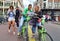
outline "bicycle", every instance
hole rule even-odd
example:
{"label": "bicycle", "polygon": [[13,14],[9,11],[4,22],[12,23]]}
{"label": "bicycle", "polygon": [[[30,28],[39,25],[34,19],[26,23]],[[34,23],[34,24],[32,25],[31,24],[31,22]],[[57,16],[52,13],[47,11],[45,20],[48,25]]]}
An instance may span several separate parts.
{"label": "bicycle", "polygon": [[[37,41],[53,41],[52,36],[51,38],[50,34],[48,34],[46,29],[44,28],[45,18],[43,16],[42,20],[40,17],[41,21],[39,22],[41,22],[41,26],[39,27],[38,28],[38,40],[35,36],[36,40]],[[34,18],[38,18],[38,19],[40,18],[35,15]]]}
{"label": "bicycle", "polygon": [[7,22],[7,17],[0,17],[0,24],[6,24]]}
{"label": "bicycle", "polygon": [[28,16],[24,22],[23,26],[22,27],[20,38],[22,36],[24,40],[25,41],[29,41],[28,30],[29,20],[30,22],[31,16]]}
{"label": "bicycle", "polygon": [[[53,41],[52,37],[49,35],[44,27],[40,27],[42,28],[38,29],[38,40],[35,36],[35,41],[39,41],[37,40],[41,41]],[[21,32],[23,37],[25,37],[24,40],[25,41],[29,41],[28,30],[28,28],[29,22],[31,18],[29,16],[26,20]],[[40,18],[34,15],[32,16],[35,18]],[[50,40],[47,40],[46,37],[46,36],[49,37]],[[41,24],[44,24],[44,20],[42,20],[43,23]]]}
{"label": "bicycle", "polygon": [[[45,26],[40,26],[42,27],[38,28],[38,34],[39,38],[38,36],[39,39],[37,40],[42,41],[53,41],[52,37],[49,35],[44,27]],[[44,20],[42,20],[42,24],[44,24]]]}

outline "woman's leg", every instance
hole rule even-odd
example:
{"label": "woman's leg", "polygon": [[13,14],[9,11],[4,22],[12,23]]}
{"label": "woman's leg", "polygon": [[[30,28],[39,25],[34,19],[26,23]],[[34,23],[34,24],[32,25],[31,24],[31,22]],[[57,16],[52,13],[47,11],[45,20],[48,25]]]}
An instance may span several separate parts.
{"label": "woman's leg", "polygon": [[10,32],[11,25],[11,21],[8,21],[8,25],[9,23],[8,28],[8,32]]}
{"label": "woman's leg", "polygon": [[12,24],[13,35],[14,33],[15,35],[15,21],[13,19]]}
{"label": "woman's leg", "polygon": [[35,33],[36,31],[36,25],[33,25],[32,28],[32,33]]}

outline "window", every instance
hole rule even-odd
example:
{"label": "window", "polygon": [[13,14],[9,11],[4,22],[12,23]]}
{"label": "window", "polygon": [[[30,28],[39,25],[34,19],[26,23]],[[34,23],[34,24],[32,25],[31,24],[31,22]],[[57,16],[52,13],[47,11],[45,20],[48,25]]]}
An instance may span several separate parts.
{"label": "window", "polygon": [[52,7],[52,2],[50,2],[48,4],[50,10]]}
{"label": "window", "polygon": [[58,7],[58,3],[57,2],[53,3],[55,4],[55,9],[59,8]]}
{"label": "window", "polygon": [[59,9],[60,7],[60,2],[59,4]]}
{"label": "window", "polygon": [[5,15],[7,15],[7,11],[9,10],[5,9],[4,10]]}
{"label": "window", "polygon": [[3,6],[3,2],[0,1],[0,6]]}
{"label": "window", "polygon": [[39,0],[37,0],[37,1],[38,1]]}
{"label": "window", "polygon": [[11,2],[10,5],[13,5],[13,2]]}
{"label": "window", "polygon": [[10,6],[10,3],[5,2],[5,6]]}
{"label": "window", "polygon": [[3,15],[3,11],[4,10],[0,9],[0,16]]}
{"label": "window", "polygon": [[18,5],[17,1],[15,4],[14,2],[14,6],[18,6]]}
{"label": "window", "polygon": [[44,3],[44,8],[43,6],[44,10],[46,7],[46,3]]}
{"label": "window", "polygon": [[45,1],[47,0],[42,0]]}

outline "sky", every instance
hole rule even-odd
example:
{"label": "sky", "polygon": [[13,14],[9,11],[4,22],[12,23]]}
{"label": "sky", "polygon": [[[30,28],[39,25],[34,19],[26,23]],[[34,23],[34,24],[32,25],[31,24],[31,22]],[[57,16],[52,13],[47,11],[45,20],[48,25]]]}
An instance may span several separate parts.
{"label": "sky", "polygon": [[36,0],[23,0],[24,7],[28,7],[29,4],[32,4],[33,6],[33,2]]}

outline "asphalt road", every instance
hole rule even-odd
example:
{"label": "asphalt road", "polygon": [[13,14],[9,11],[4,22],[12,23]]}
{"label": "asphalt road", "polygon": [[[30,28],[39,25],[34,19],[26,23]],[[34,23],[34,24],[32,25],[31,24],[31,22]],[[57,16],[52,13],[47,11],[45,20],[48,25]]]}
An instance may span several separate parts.
{"label": "asphalt road", "polygon": [[46,27],[47,31],[52,37],[54,41],[60,41],[60,25],[52,23],[53,22],[49,22],[45,24],[45,29]]}
{"label": "asphalt road", "polygon": [[[0,25],[0,41],[23,41],[23,39],[22,38],[18,38],[17,35],[17,28],[16,31],[16,35],[13,35],[11,30],[10,34],[9,32],[8,34],[8,25],[7,24],[3,25],[4,24]],[[44,25],[47,30],[47,31],[52,37],[54,41],[60,41],[60,25],[54,24],[50,22],[46,23],[44,24],[46,25]]]}
{"label": "asphalt road", "polygon": [[[13,32],[12,31],[10,33],[8,33],[8,27],[7,24],[6,25],[0,25],[0,41],[22,41],[23,39],[22,38],[19,38],[17,37],[17,33],[16,33],[16,35],[13,35]],[[16,32],[18,32],[16,31]],[[17,29],[16,29],[17,30]]]}

